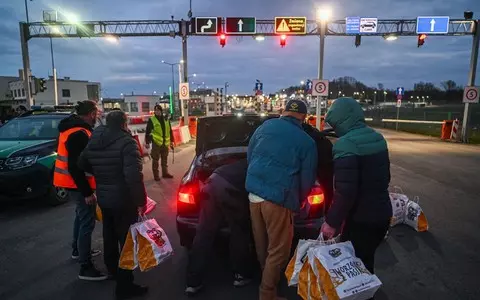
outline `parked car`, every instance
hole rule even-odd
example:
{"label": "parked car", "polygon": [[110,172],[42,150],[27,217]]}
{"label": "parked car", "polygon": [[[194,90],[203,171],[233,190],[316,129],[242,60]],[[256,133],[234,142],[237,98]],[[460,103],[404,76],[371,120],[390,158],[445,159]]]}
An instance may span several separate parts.
{"label": "parked car", "polygon": [[[233,159],[246,158],[249,141],[254,132],[265,120],[278,117],[278,115],[266,115],[238,114],[199,118],[197,125],[197,140],[194,158],[188,170],[182,179],[177,195],[177,212],[176,223],[181,245],[189,248],[193,240],[199,220],[199,201],[201,185],[212,173],[218,167]],[[295,238],[317,238],[323,220],[325,199],[321,186],[315,185],[300,211],[294,218]],[[221,235],[228,236],[228,230],[226,224],[221,231]]]}
{"label": "parked car", "polygon": [[29,111],[0,127],[0,183],[1,189],[0,200],[6,200],[21,201],[29,199],[43,198],[49,205],[58,205],[64,203],[68,200],[68,195],[65,189],[53,187],[53,176],[59,132],[58,125],[61,120],[69,116],[70,112],[46,111]]}

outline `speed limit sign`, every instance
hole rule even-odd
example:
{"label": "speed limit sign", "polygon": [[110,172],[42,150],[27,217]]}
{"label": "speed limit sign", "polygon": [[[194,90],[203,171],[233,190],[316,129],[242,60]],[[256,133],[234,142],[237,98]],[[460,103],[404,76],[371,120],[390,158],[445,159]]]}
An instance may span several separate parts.
{"label": "speed limit sign", "polygon": [[313,80],[312,85],[312,96],[328,96],[329,88],[329,81],[327,80]]}
{"label": "speed limit sign", "polygon": [[181,100],[188,100],[190,98],[189,91],[189,84],[187,83],[180,83],[179,88],[180,101]]}
{"label": "speed limit sign", "polygon": [[466,86],[464,90],[463,101],[463,103],[479,103],[480,94],[479,93],[479,87],[473,86]]}

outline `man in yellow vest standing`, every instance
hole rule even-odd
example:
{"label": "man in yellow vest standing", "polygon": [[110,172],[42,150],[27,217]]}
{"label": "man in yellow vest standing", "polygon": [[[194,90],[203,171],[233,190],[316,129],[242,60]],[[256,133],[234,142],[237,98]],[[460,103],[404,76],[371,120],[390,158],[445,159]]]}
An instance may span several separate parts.
{"label": "man in yellow vest standing", "polygon": [[96,103],[93,101],[80,101],[75,107],[76,113],[61,121],[58,127],[60,133],[54,172],[54,186],[61,187],[67,189],[70,197],[76,204],[73,240],[72,247],[72,259],[78,259],[81,266],[80,272],[78,278],[82,280],[95,281],[107,280],[107,276],[98,271],[91,261],[91,257],[100,254],[100,251],[91,251],[91,238],[95,225],[96,197],[94,193],[96,186],[94,177],[80,169],[77,164],[80,153],[85,149],[92,134],[92,127],[95,125],[97,113]]}
{"label": "man in yellow vest standing", "polygon": [[145,141],[148,146],[152,143],[151,157],[152,159],[152,169],[155,181],[160,181],[159,170],[159,159],[161,160],[162,174],[162,178],[174,178],[168,171],[168,162],[167,162],[169,151],[169,147],[173,149],[174,141],[172,127],[170,121],[164,117],[162,107],[159,105],[155,105],[154,110],[155,115],[150,118],[147,124],[145,137]]}

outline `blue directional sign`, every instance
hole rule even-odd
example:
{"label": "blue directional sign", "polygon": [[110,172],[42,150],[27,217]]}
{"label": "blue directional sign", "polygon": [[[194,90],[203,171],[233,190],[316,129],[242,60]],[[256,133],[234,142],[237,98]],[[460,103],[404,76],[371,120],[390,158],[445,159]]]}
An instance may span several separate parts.
{"label": "blue directional sign", "polygon": [[447,34],[449,31],[449,22],[450,18],[448,16],[444,16],[428,17],[423,16],[421,17],[417,17],[417,25],[416,30],[417,34]]}
{"label": "blue directional sign", "polygon": [[307,79],[305,86],[305,91],[307,94],[311,94],[312,93],[313,83],[310,79]]}
{"label": "blue directional sign", "polygon": [[346,34],[359,34],[360,32],[360,26],[361,18],[359,17],[347,17],[346,20]]}
{"label": "blue directional sign", "polygon": [[263,83],[258,80],[257,79],[255,86],[255,91],[263,91]]}
{"label": "blue directional sign", "polygon": [[397,87],[396,92],[397,97],[398,95],[402,96],[404,95],[405,89],[402,87]]}

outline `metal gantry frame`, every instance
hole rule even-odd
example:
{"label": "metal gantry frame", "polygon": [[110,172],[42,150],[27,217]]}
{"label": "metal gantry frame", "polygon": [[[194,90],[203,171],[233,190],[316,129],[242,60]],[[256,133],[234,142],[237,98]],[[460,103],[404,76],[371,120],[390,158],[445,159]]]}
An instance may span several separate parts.
{"label": "metal gantry frame", "polygon": [[[182,41],[183,75],[183,82],[188,82],[187,38],[193,36],[212,37],[212,35],[200,35],[194,34],[191,27],[192,22],[188,20],[175,20],[135,20],[113,21],[89,21],[76,23],[66,22],[20,22],[20,33],[26,95],[29,108],[33,103],[31,85],[30,62],[29,58],[28,41],[33,38],[99,38],[111,36],[118,37],[181,37]],[[470,66],[468,85],[474,85],[480,39],[478,27],[479,20],[450,19],[448,34],[433,34],[437,36],[464,36],[469,35],[474,36]],[[323,50],[325,36],[353,36],[357,34],[346,34],[346,19],[325,22],[321,21],[308,20],[306,26],[306,34],[297,36],[320,36],[319,80],[323,78]],[[377,25],[377,31],[373,33],[363,33],[362,36],[416,36],[417,19],[379,19]],[[275,32],[275,20],[256,20],[256,34],[243,34],[243,36],[278,36]],[[469,105],[466,102],[462,129],[462,140],[467,143],[467,123],[469,115],[468,109]],[[184,116],[187,122],[188,110],[184,108]],[[226,20],[222,19],[222,29]],[[242,36],[242,34],[235,34],[235,36]]]}

